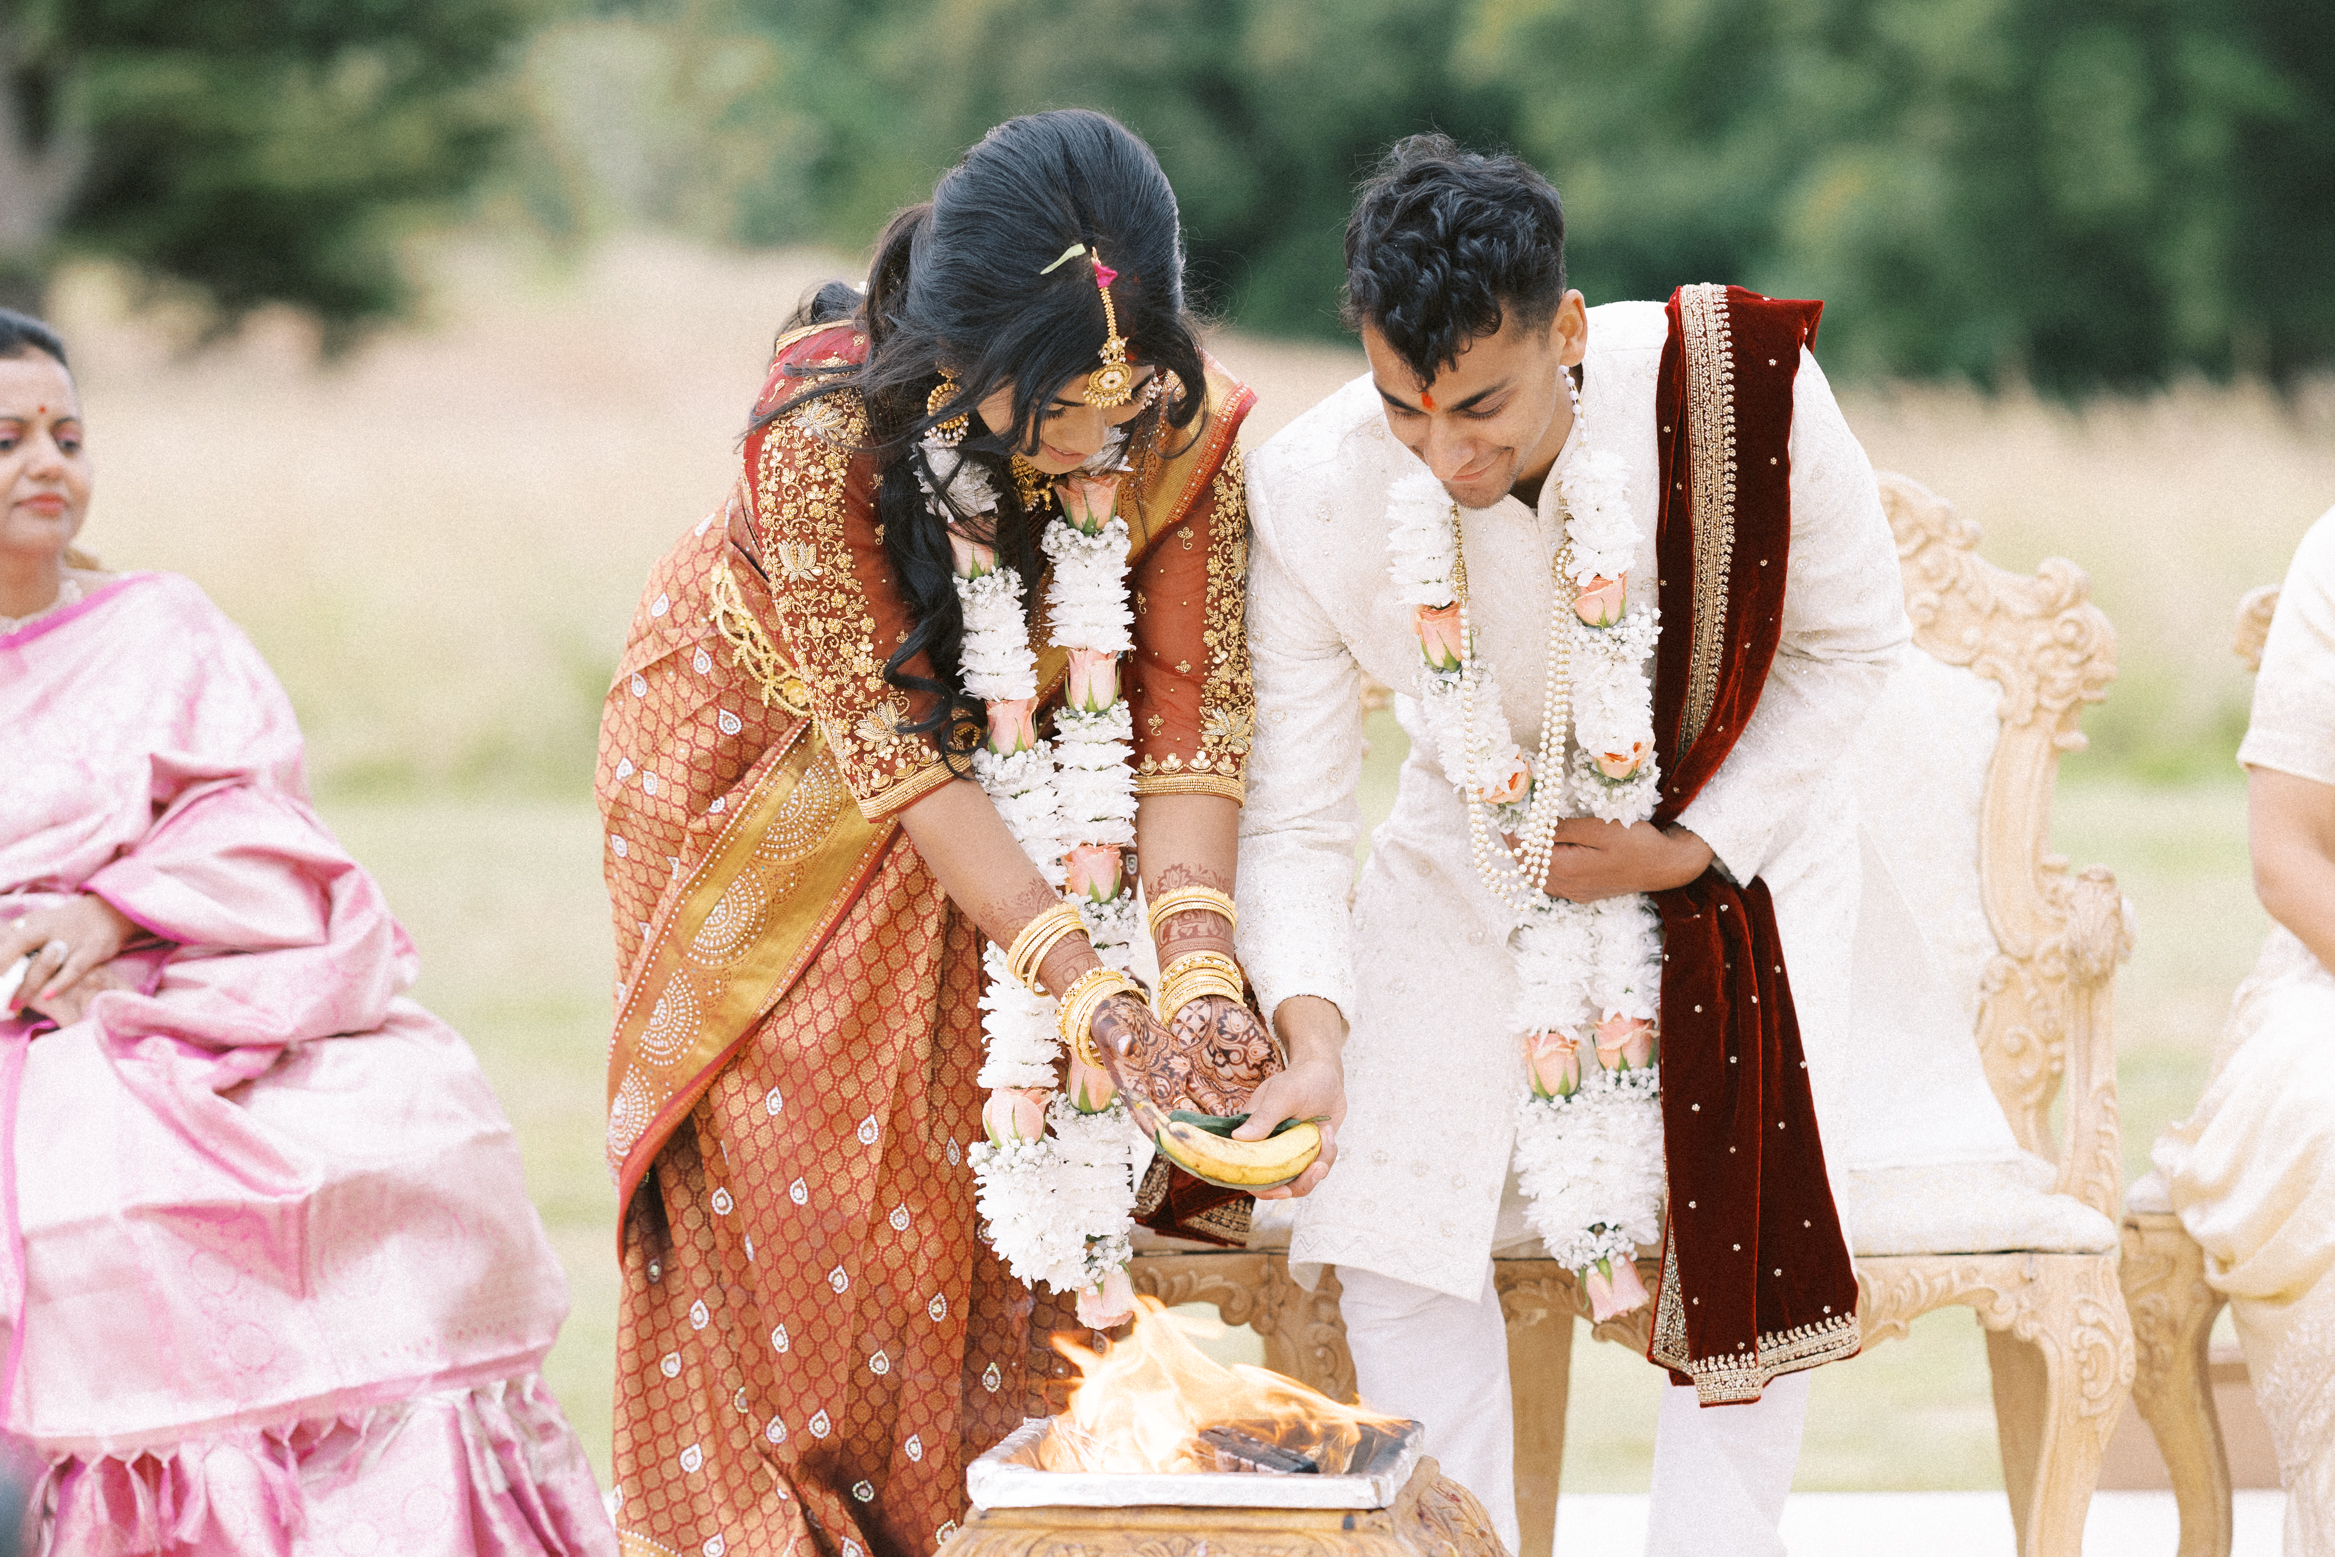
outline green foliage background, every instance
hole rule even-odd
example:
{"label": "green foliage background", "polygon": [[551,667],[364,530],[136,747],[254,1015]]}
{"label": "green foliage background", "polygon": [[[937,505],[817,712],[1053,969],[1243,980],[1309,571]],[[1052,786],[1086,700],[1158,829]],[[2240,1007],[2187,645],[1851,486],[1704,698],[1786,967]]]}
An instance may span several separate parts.
{"label": "green foliage background", "polygon": [[[989,126],[1014,113],[1079,103],[1112,110],[1151,141],[1182,197],[1198,282],[1241,328],[1302,336],[1334,334],[1342,225],[1354,180],[1394,138],[1434,126],[1476,146],[1510,145],[1549,172],[1569,201],[1574,276],[1592,298],[1664,295],[1680,281],[1717,278],[1828,301],[1826,359],[1840,374],[2023,380],[2063,392],[2158,383],[2183,370],[2291,379],[2335,358],[2335,12],[2321,0],[1146,0],[675,0],[567,23],[532,62],[551,142],[579,101],[603,117],[629,81],[635,122],[663,125],[667,153],[653,213],[742,243],[804,238],[858,248]],[[666,62],[653,82],[639,68],[645,49]]]}
{"label": "green foliage background", "polygon": [[209,301],[227,323],[264,302],[291,301],[341,331],[409,308],[398,243],[414,227],[501,206],[559,234],[641,223],[752,246],[805,239],[856,249],[993,124],[1017,112],[1078,103],[1112,110],[1151,141],[1182,197],[1200,293],[1244,329],[1334,335],[1342,224],[1354,182],[1391,140],[1426,127],[1523,153],[1551,173],[1570,203],[1575,277],[1592,298],[1663,295],[1681,281],[1716,278],[1828,301],[1825,355],[1837,374],[2032,382],[2063,393],[2157,384],[2186,370],[2291,381],[2335,358],[2335,5],[2308,0],[15,0],[0,15],[0,290],[24,302],[61,257],[106,256]]}
{"label": "green foliage background", "polygon": [[223,323],[273,301],[313,312],[333,334],[405,312],[412,298],[396,244],[408,222],[441,214],[496,164],[514,121],[505,78],[520,43],[549,13],[537,0],[11,0],[0,12],[0,287],[10,300],[37,306],[48,271],[61,259],[86,254],[123,262],[140,276],[207,301]]}

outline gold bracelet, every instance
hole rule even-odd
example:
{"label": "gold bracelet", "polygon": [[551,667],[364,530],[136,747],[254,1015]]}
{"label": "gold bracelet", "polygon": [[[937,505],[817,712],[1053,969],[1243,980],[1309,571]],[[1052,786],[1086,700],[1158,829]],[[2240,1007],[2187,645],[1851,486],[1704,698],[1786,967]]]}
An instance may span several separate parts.
{"label": "gold bracelet", "polygon": [[1106,1069],[1092,1037],[1092,1018],[1103,1002],[1121,993],[1141,994],[1137,985],[1125,974],[1106,964],[1101,964],[1084,973],[1063,992],[1058,1002],[1058,1027],[1063,1040],[1079,1060],[1098,1070]]}
{"label": "gold bracelet", "polygon": [[1032,918],[1016,936],[1006,954],[1005,961],[1009,975],[1034,992],[1037,988],[1038,969],[1051,950],[1070,934],[1084,931],[1084,922],[1077,909],[1068,903],[1059,902]]}
{"label": "gold bracelet", "polygon": [[1186,912],[1209,912],[1225,919],[1228,932],[1237,926],[1237,912],[1234,900],[1229,894],[1205,887],[1189,887],[1164,893],[1150,903],[1148,911],[1148,924],[1154,939],[1158,938],[1163,923],[1173,915]]}
{"label": "gold bracelet", "polygon": [[1169,1020],[1191,1001],[1210,995],[1222,995],[1238,1004],[1245,1001],[1244,979],[1238,963],[1230,957],[1211,951],[1194,951],[1176,957],[1162,972],[1158,1011],[1163,1020]]}

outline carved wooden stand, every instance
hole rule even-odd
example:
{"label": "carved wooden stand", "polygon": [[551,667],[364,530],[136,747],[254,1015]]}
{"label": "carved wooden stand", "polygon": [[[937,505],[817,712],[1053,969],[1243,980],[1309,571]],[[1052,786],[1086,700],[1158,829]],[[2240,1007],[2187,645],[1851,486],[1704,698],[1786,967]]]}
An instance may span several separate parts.
{"label": "carved wooden stand", "polygon": [[1381,1510],[1245,1509],[1145,1506],[1111,1509],[1057,1507],[977,1511],[942,1547],[936,1557],[1503,1557],[1503,1547],[1473,1494],[1441,1476],[1435,1460],[1426,1458],[1390,1508]]}
{"label": "carved wooden stand", "polygon": [[2225,1299],[2204,1281],[2204,1254],[2171,1212],[2129,1212],[2124,1219],[2121,1280],[2139,1352],[2133,1400],[2156,1439],[2171,1475],[2180,1517],[2179,1557],[2229,1557],[2233,1543],[2232,1482],[2208,1365],[2210,1334]]}

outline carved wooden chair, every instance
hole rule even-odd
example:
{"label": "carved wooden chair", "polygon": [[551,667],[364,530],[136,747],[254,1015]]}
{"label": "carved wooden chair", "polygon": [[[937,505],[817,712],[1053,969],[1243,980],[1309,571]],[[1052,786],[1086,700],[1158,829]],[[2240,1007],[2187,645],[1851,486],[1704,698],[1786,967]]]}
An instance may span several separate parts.
{"label": "carved wooden chair", "polygon": [[[2079,568],[2055,559],[2031,576],[2011,575],[1976,556],[1977,529],[1913,481],[1881,477],[1915,636],[1868,731],[1852,784],[1867,814],[1867,869],[1907,866],[1874,854],[1927,847],[1920,892],[1903,894],[1914,923],[1890,926],[1920,966],[1859,990],[1850,1115],[1836,1144],[1826,1096],[1828,1162],[1857,1253],[1866,1344],[1902,1335],[1915,1317],[1950,1304],[1972,1307],[1986,1330],[2007,1490],[2024,1557],[2076,1557],[2102,1453],[2133,1379],[2133,1345],[2116,1279],[2120,1170],[2109,990],[2130,938],[2122,898],[2105,868],[2075,872],[2048,848],[2049,808],[2060,756],[2083,745],[2076,721],[2114,677],[2114,637]],[[1153,1241],[1138,1248],[1135,1285],[1167,1302],[1205,1302],[1262,1334],[1268,1365],[1347,1399],[1355,1387],[1330,1271],[1313,1293],[1295,1285],[1277,1248],[1212,1253]],[[1546,1257],[1494,1262],[1509,1332],[1523,1557],[1548,1557],[1559,1481],[1574,1317],[1590,1312],[1571,1275]],[[1650,1313],[1643,1309],[1590,1331],[1644,1352]],[[1949,1093],[1961,1097],[1966,1140],[1923,1123]],[[2055,1138],[2049,1116],[2064,1083],[2064,1126]],[[1657,1262],[1639,1262],[1650,1289]]]}
{"label": "carved wooden chair", "polygon": [[[2183,1229],[2160,1177],[2152,1171],[2130,1186],[2122,1226],[2123,1261],[2120,1276],[2138,1351],[2133,1400],[2156,1440],[2171,1476],[2180,1518],[2178,1557],[2229,1557],[2233,1544],[2232,1479],[2213,1387],[2208,1343],[2225,1298],[2206,1283],[2204,1252]],[[2248,593],[2238,607],[2233,648],[2250,668],[2257,671],[2280,589],[2264,585]]]}

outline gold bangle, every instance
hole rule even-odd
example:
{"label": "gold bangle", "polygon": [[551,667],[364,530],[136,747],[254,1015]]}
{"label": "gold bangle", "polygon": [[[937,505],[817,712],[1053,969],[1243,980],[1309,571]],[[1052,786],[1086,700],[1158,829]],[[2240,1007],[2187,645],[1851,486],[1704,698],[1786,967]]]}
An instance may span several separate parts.
{"label": "gold bangle", "polygon": [[1016,936],[1004,959],[1010,976],[1034,992],[1037,988],[1038,969],[1051,950],[1069,935],[1084,930],[1084,921],[1074,906],[1059,902],[1032,918]]}
{"label": "gold bangle", "polygon": [[1061,1037],[1079,1060],[1098,1070],[1105,1069],[1101,1056],[1094,1046],[1091,1030],[1093,1016],[1103,1002],[1121,993],[1141,993],[1131,978],[1106,964],[1101,964],[1079,976],[1063,993],[1058,1002],[1058,1026]]}
{"label": "gold bangle", "polygon": [[1194,951],[1176,957],[1162,972],[1158,1010],[1163,1020],[1169,1020],[1191,1001],[1210,995],[1222,995],[1238,1004],[1245,1001],[1244,979],[1238,963],[1230,957],[1212,951]]}
{"label": "gold bangle", "polygon": [[1228,932],[1237,926],[1237,912],[1234,900],[1229,894],[1205,887],[1178,888],[1163,894],[1151,902],[1148,911],[1148,926],[1156,942],[1165,919],[1182,912],[1209,912],[1225,919]]}

